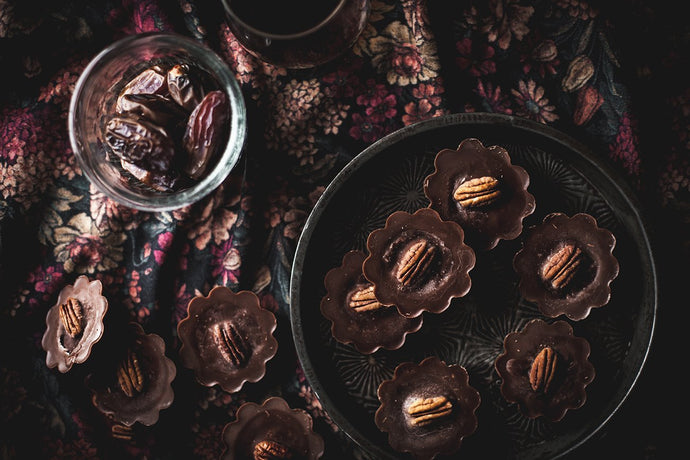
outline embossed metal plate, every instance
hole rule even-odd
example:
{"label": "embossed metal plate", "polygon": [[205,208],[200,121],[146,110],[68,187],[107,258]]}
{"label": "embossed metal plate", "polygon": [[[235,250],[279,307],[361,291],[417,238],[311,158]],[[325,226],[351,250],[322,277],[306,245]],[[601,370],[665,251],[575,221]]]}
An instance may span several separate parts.
{"label": "embossed metal plate", "polygon": [[[657,283],[653,256],[641,212],[625,182],[606,164],[604,152],[597,155],[559,131],[524,119],[495,114],[458,114],[428,120],[392,133],[361,152],[332,181],[308,218],[296,251],[291,282],[291,321],[298,354],[309,382],[333,421],[362,447],[376,458],[403,458],[388,446],[386,434],[379,431],[374,423],[378,384],[391,377],[395,366],[404,361],[417,362],[429,355],[437,355],[448,364],[458,363],[468,369],[471,384],[480,391],[482,401],[478,410],[479,426],[475,434],[466,438],[460,449],[463,458],[522,459],[556,458],[575,449],[598,431],[624,402],[644,365],[653,334],[657,303]],[[320,314],[319,304],[324,293],[323,279],[326,272],[340,264],[343,254],[352,248],[366,250],[366,238],[371,231],[383,226],[388,215],[397,210],[414,211],[429,204],[423,192],[423,181],[433,170],[434,155],[443,148],[454,148],[465,138],[476,137],[486,145],[501,145],[507,149],[514,164],[524,167],[530,175],[529,191],[536,197],[536,212],[524,220],[525,229],[541,221],[548,212],[588,213],[617,237],[614,253],[620,264],[620,274],[613,283],[610,303],[593,311],[586,319],[572,323],[576,335],[587,338],[592,348],[590,358],[597,375],[587,391],[587,402],[579,409],[569,411],[560,423],[528,418],[502,398],[494,361],[503,349],[504,335],[522,328],[531,318],[542,317],[537,307],[520,298],[511,259],[521,246],[521,237],[511,241],[501,241],[494,250],[477,253],[477,264],[470,273],[473,285],[467,297],[455,299],[449,309],[441,314],[425,314],[422,330],[408,336],[402,349],[363,355],[350,346],[336,342],[330,334],[330,323]]]}

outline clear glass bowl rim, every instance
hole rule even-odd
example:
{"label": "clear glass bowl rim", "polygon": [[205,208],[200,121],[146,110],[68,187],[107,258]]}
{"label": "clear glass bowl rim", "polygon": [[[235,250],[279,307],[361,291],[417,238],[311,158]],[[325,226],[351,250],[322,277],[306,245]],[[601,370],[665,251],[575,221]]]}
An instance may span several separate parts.
{"label": "clear glass bowl rim", "polygon": [[[93,185],[111,199],[126,206],[144,211],[156,212],[173,210],[192,204],[205,196],[221,184],[239,161],[246,138],[246,107],[239,85],[227,64],[212,50],[203,44],[183,35],[172,32],[145,32],[124,37],[110,44],[92,58],[80,75],[71,98],[68,116],[68,130],[72,150],[83,172]],[[191,187],[171,193],[160,193],[149,196],[144,196],[123,187],[115,187],[104,177],[91,167],[87,149],[81,147],[76,131],[78,107],[91,78],[106,63],[131,48],[145,42],[175,45],[185,49],[202,62],[207,71],[211,71],[229,98],[231,114],[228,141],[216,163],[203,179]]]}

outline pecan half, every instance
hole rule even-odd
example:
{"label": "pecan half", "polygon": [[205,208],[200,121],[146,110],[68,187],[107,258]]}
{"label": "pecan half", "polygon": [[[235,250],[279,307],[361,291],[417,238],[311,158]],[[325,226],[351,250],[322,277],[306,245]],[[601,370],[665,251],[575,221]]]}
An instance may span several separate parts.
{"label": "pecan half", "polygon": [[397,279],[404,285],[409,285],[427,271],[436,253],[436,247],[424,239],[420,239],[410,246],[401,258],[396,275]]}
{"label": "pecan half", "polygon": [[464,182],[459,185],[454,192],[453,197],[462,207],[469,208],[485,206],[494,202],[500,197],[501,193],[499,180],[490,176],[483,176],[485,177],[474,178]]}
{"label": "pecan half", "polygon": [[531,386],[534,391],[540,391],[544,393],[548,392],[551,384],[556,374],[557,368],[559,362],[557,353],[552,348],[547,346],[541,350],[532,363],[529,376]]}
{"label": "pecan half", "polygon": [[293,454],[290,448],[275,441],[269,440],[263,440],[255,445],[253,456],[254,460],[270,460],[289,459],[293,458]]}
{"label": "pecan half", "polygon": [[547,259],[542,268],[542,277],[545,281],[549,282],[552,288],[556,289],[560,289],[566,286],[573,279],[582,263],[583,258],[582,251],[570,243],[568,243],[550,255]]}
{"label": "pecan half", "polygon": [[231,323],[216,324],[213,331],[215,339],[221,353],[225,359],[232,363],[235,367],[240,367],[246,364],[249,358],[251,350],[249,343],[237,330]]}
{"label": "pecan half", "polygon": [[64,328],[70,336],[75,337],[83,332],[83,307],[81,303],[77,298],[69,297],[65,303],[59,306],[59,317]]}
{"label": "pecan half", "polygon": [[370,284],[357,290],[351,295],[349,305],[351,308],[357,312],[364,312],[376,310],[384,307],[376,298],[374,292],[374,286]]}
{"label": "pecan half", "polygon": [[113,438],[127,441],[131,441],[134,437],[134,433],[133,428],[122,424],[117,423],[117,424],[112,425],[111,430],[111,434]]}
{"label": "pecan half", "polygon": [[450,415],[453,409],[452,403],[444,395],[430,398],[417,398],[406,410],[410,416],[410,424],[414,426],[424,426],[435,422]]}
{"label": "pecan half", "polygon": [[138,359],[137,355],[133,351],[129,350],[126,359],[122,361],[117,371],[118,382],[122,390],[128,397],[132,397],[139,393],[143,390],[144,379]]}

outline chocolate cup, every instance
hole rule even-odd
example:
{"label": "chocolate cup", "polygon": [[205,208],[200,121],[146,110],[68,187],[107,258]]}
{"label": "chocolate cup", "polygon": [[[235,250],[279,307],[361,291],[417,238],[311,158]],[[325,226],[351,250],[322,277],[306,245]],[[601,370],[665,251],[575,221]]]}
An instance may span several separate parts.
{"label": "chocolate cup", "polygon": [[[411,453],[416,459],[430,459],[439,454],[450,454],[459,450],[464,438],[474,433],[478,425],[476,411],[481,401],[479,392],[470,385],[467,371],[459,365],[447,365],[437,357],[432,356],[425,359],[418,364],[409,362],[400,364],[396,368],[392,379],[382,382],[378,389],[378,396],[381,403],[375,414],[375,423],[380,430],[387,433],[390,446],[397,451]],[[406,411],[412,401],[422,398],[431,398],[441,396],[452,402],[453,408],[449,415],[427,425],[421,426],[412,425]]]}
{"label": "chocolate cup", "polygon": [[[265,375],[266,363],[275,356],[278,346],[277,341],[272,334],[277,324],[275,316],[269,311],[262,308],[257,296],[248,290],[235,293],[225,286],[219,286],[212,289],[207,297],[197,296],[188,303],[188,316],[178,323],[178,335],[182,343],[180,357],[184,366],[194,370],[197,381],[201,384],[207,386],[219,385],[225,391],[231,393],[239,391],[245,382],[257,382]],[[229,349],[218,335],[221,329],[227,330],[234,330],[236,346],[234,351]],[[232,355],[238,351],[241,355]]]}
{"label": "chocolate cup", "polygon": [[[502,381],[500,389],[503,396],[508,402],[518,403],[523,414],[530,418],[542,416],[554,422],[560,421],[568,410],[582,407],[587,399],[586,386],[592,382],[595,376],[595,369],[588,359],[590,352],[590,345],[586,339],[574,336],[570,324],[562,320],[550,324],[540,319],[533,319],[521,331],[509,333],[504,340],[504,352],[495,360],[495,368]],[[529,376],[533,360],[544,347],[551,347],[557,354],[560,361],[558,373],[548,393],[532,390]]]}
{"label": "chocolate cup", "polygon": [[229,423],[224,427],[222,437],[225,445],[222,460],[240,460],[257,458],[254,453],[257,443],[269,441],[275,442],[289,449],[291,456],[286,458],[305,460],[315,460],[320,458],[324,451],[324,442],[321,436],[313,430],[312,417],[302,409],[291,409],[286,401],[278,397],[269,397],[261,405],[251,402],[244,403],[238,410],[235,421]]}
{"label": "chocolate cup", "polygon": [[[462,141],[456,149],[444,149],[438,152],[435,158],[435,171],[424,180],[424,193],[430,201],[430,207],[438,212],[442,219],[456,222],[462,226],[466,235],[466,242],[476,251],[493,249],[501,239],[506,240],[515,239],[522,231],[522,220],[535,211],[535,199],[527,190],[530,181],[528,173],[522,167],[512,164],[508,152],[500,146],[485,147],[478,139],[469,138]],[[453,196],[455,189],[466,180],[488,176],[499,179],[501,195],[498,200],[485,206],[465,208],[456,201]]]}
{"label": "chocolate cup", "polygon": [[[102,284],[98,279],[90,282],[87,277],[82,275],[77,278],[74,284],[65,286],[59,294],[56,304],[50,308],[46,316],[46,322],[47,328],[42,338],[41,344],[46,353],[46,365],[50,368],[57,367],[62,374],[70,370],[73,365],[85,362],[90,355],[93,345],[101,339],[104,331],[103,320],[108,308],[108,301],[102,294]],[[69,298],[74,298],[78,300],[83,308],[82,333],[75,337],[68,334],[60,318],[59,311],[60,306],[66,303]]]}
{"label": "chocolate cup", "polygon": [[404,343],[407,334],[415,332],[421,328],[423,321],[422,315],[415,318],[407,318],[399,314],[398,310],[393,306],[384,306],[372,311],[356,312],[349,304],[352,294],[358,290],[372,285],[364,277],[362,273],[362,264],[366,257],[365,252],[355,250],[349,252],[344,255],[341,266],[332,269],[325,275],[324,282],[327,292],[320,305],[321,313],[332,322],[331,330],[334,338],[341,343],[351,344],[360,352],[364,354],[370,354],[381,348],[392,350],[400,348]]}
{"label": "chocolate cup", "polygon": [[[613,255],[616,239],[610,231],[598,227],[595,218],[582,212],[570,218],[562,213],[553,213],[546,216],[541,224],[531,227],[524,240],[522,249],[514,255],[513,266],[519,277],[519,291],[526,300],[536,303],[540,311],[547,317],[554,318],[563,314],[572,320],[582,320],[588,316],[592,308],[601,307],[609,302],[611,294],[611,282],[617,277],[619,270],[618,261]],[[573,244],[582,251],[584,261],[580,270],[584,275],[572,282],[574,289],[553,289],[542,277],[541,272],[546,260],[554,251],[566,243]]]}
{"label": "chocolate cup", "polygon": [[[367,240],[369,255],[363,263],[363,275],[373,284],[376,298],[385,305],[395,305],[401,315],[409,318],[419,316],[424,311],[439,313],[447,309],[450,305],[452,298],[464,296],[470,290],[471,282],[469,271],[475,266],[475,252],[464,243],[464,233],[462,228],[454,222],[441,220],[437,212],[428,208],[423,208],[412,214],[402,211],[396,211],[387,218],[385,226],[370,233]],[[436,254],[431,264],[426,270],[428,277],[406,285],[399,280],[396,274],[401,260],[413,242],[423,238],[436,248]]]}
{"label": "chocolate cup", "polygon": [[107,376],[90,374],[85,382],[92,392],[92,402],[96,408],[113,420],[129,427],[137,422],[149,426],[158,422],[160,410],[170,407],[174,399],[174,394],[171,384],[176,375],[176,367],[172,360],[165,356],[165,344],[162,338],[156,334],[146,334],[140,324],[135,322],[129,322],[123,342],[126,346],[118,356],[122,360],[126,359],[126,352],[131,351],[136,354],[143,378],[143,386],[141,392],[136,392],[132,397],[127,395],[119,384],[117,374],[118,362],[113,362],[111,373]]}

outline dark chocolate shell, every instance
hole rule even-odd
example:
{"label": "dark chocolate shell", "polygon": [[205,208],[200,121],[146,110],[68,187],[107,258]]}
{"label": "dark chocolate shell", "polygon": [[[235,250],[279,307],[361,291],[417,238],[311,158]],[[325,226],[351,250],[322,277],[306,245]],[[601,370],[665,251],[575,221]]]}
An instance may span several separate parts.
{"label": "dark chocolate shell", "polygon": [[261,405],[251,402],[245,403],[238,409],[235,420],[224,427],[222,437],[225,445],[222,460],[267,459],[279,458],[309,460],[318,460],[324,452],[324,442],[321,436],[313,430],[311,415],[300,409],[291,409],[286,401],[279,397],[269,397]]}
{"label": "dark chocolate shell", "polygon": [[104,331],[104,325],[103,320],[108,308],[108,301],[102,294],[102,283],[98,280],[91,281],[84,275],[78,277],[73,285],[67,285],[61,290],[56,303],[48,312],[46,318],[47,328],[42,338],[42,346],[46,353],[46,365],[50,368],[57,367],[60,372],[64,373],[70,370],[73,364],[82,363],[88,359],[94,344],[100,340]]}
{"label": "dark chocolate shell", "polygon": [[381,431],[388,433],[388,442],[393,449],[400,452],[408,452],[418,459],[430,459],[439,454],[452,454],[460,449],[463,439],[475,432],[478,425],[476,412],[481,400],[479,392],[469,384],[468,372],[460,365],[447,365],[437,357],[431,356],[418,363],[407,362],[397,366],[392,379],[382,382],[378,390],[378,396],[381,403],[375,414],[375,423]]}
{"label": "dark chocolate shell", "polygon": [[219,286],[212,289],[207,297],[197,296],[188,303],[188,316],[178,323],[178,335],[182,343],[180,354],[183,365],[194,370],[198,382],[206,386],[220,385],[222,389],[230,393],[238,392],[245,382],[257,382],[265,375],[266,363],[276,355],[278,344],[272,334],[278,324],[273,313],[261,307],[258,297],[250,291],[241,291],[236,293],[224,286]]}
{"label": "dark chocolate shell", "polygon": [[536,303],[540,311],[547,317],[554,318],[563,314],[572,320],[581,320],[588,316],[592,308],[600,307],[608,303],[611,295],[611,283],[618,275],[619,263],[612,253],[616,242],[614,235],[608,230],[598,227],[595,218],[585,213],[576,214],[571,218],[562,213],[553,213],[546,216],[541,224],[531,227],[526,233],[522,249],[516,253],[512,264],[519,277],[519,291],[526,300]]}
{"label": "dark chocolate shell", "polygon": [[122,349],[117,351],[111,350],[110,355],[115,358],[110,365],[101,364],[100,369],[107,369],[96,375],[91,373],[85,382],[92,392],[92,402],[96,408],[113,420],[126,426],[130,426],[137,422],[148,426],[158,422],[160,410],[170,407],[175,397],[171,384],[176,375],[176,367],[173,361],[165,356],[165,344],[162,338],[156,334],[146,334],[139,323],[131,321],[119,343],[123,344]]}
{"label": "dark chocolate shell", "polygon": [[334,338],[342,343],[351,344],[361,353],[370,354],[381,348],[391,350],[401,348],[408,333],[416,332],[421,328],[423,320],[421,315],[415,318],[407,318],[399,314],[395,306],[385,306],[376,300],[371,283],[365,279],[362,273],[362,264],[366,257],[364,252],[355,250],[344,254],[341,266],[332,269],[326,274],[324,282],[327,292],[320,304],[321,313],[332,323],[331,331]]}
{"label": "dark chocolate shell", "polygon": [[486,147],[478,139],[469,138],[462,141],[456,149],[444,149],[438,152],[435,158],[435,171],[425,179],[424,192],[430,202],[429,207],[437,211],[442,219],[456,222],[462,226],[466,235],[466,242],[477,251],[493,249],[500,240],[513,240],[522,233],[522,220],[535,211],[535,199],[527,190],[529,183],[529,175],[522,167],[512,164],[507,150],[497,145]]}
{"label": "dark chocolate shell", "polygon": [[[590,345],[586,339],[574,336],[572,327],[565,321],[557,321],[550,324],[540,319],[532,319],[521,331],[509,333],[504,340],[504,352],[496,359],[495,367],[501,380],[501,393],[508,402],[517,403],[524,414],[531,418],[542,416],[554,422],[562,419],[568,410],[580,408],[586,401],[586,386],[592,382],[595,376],[595,369],[588,359],[590,352]],[[548,366],[545,361],[534,363],[548,348],[554,358]]]}
{"label": "dark chocolate shell", "polygon": [[376,298],[384,305],[395,305],[401,315],[408,317],[417,317],[424,311],[439,313],[447,309],[450,305],[452,298],[465,296],[472,286],[469,272],[475,265],[475,252],[464,241],[464,230],[455,222],[441,220],[437,212],[428,208],[423,208],[412,214],[402,211],[396,211],[389,216],[384,227],[371,232],[367,240],[368,255],[363,264],[363,275],[373,284]]}

